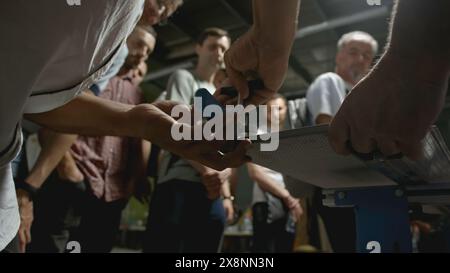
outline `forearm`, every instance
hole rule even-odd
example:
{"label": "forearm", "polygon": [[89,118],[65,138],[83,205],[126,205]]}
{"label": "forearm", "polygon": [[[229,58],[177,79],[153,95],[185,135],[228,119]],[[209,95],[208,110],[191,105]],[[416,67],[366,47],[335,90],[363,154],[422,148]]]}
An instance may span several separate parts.
{"label": "forearm", "polygon": [[287,56],[289,56],[297,28],[298,22],[298,17],[300,6],[300,0],[285,0],[281,1],[265,0],[253,0],[253,11],[254,21],[253,30],[256,36],[258,45],[261,48],[267,48],[274,52],[283,53]]}
{"label": "forearm", "polygon": [[78,136],[74,135],[60,134],[46,129],[42,129],[40,133],[40,141],[42,149],[36,162],[29,174],[25,180],[28,183],[37,188],[40,188],[45,181],[61,160],[66,152],[68,151],[75,140]]}
{"label": "forearm", "polygon": [[176,145],[171,137],[171,130],[172,126],[176,121],[163,111],[169,111],[171,103],[161,103],[162,110],[155,105],[151,104],[146,104],[135,106],[118,103],[106,100],[85,94],[82,94],[67,104],[59,108],[49,112],[38,114],[29,114],[25,117],[31,120],[38,124],[62,133],[68,133],[89,136],[111,136],[132,137],[145,139],[155,143],[163,148],[167,148],[170,144]]}
{"label": "forearm", "polygon": [[221,189],[222,196],[227,197],[231,196],[232,195],[230,187],[230,185],[229,181],[227,181],[222,184]]}
{"label": "forearm", "polygon": [[260,176],[254,180],[260,186],[263,191],[270,193],[275,196],[281,199],[284,199],[290,196],[290,193],[284,188],[278,185],[266,177],[262,176]]}
{"label": "forearm", "polygon": [[395,58],[397,58],[406,65],[413,67],[426,77],[431,77],[439,79],[447,79],[450,74],[450,1],[446,0],[425,1],[421,0],[398,0],[393,15],[394,19],[391,28],[391,34],[387,52]]}
{"label": "forearm", "polygon": [[147,168],[149,161],[150,154],[151,152],[151,147],[152,149],[151,143],[145,140],[142,140],[141,146],[142,152],[141,150],[142,160],[143,161],[142,163],[145,168]]}
{"label": "forearm", "polygon": [[251,163],[247,165],[249,170],[250,176],[252,180],[259,185],[262,190],[271,194],[281,199],[284,199],[290,196],[290,193],[284,188],[280,186],[275,182],[270,179],[266,174],[261,171],[261,167]]}
{"label": "forearm", "polygon": [[48,112],[36,114],[28,114],[24,117],[51,130],[63,133],[76,134],[88,136],[103,136],[108,135],[121,136],[125,136],[130,133],[124,131],[124,126],[120,126],[126,123],[124,118],[132,106],[109,101],[84,93],[83,93],[68,103],[61,107]]}
{"label": "forearm", "polygon": [[189,160],[188,161],[188,162],[195,170],[199,172],[200,175],[203,175],[209,172],[215,171],[215,170],[199,163],[195,161]]}

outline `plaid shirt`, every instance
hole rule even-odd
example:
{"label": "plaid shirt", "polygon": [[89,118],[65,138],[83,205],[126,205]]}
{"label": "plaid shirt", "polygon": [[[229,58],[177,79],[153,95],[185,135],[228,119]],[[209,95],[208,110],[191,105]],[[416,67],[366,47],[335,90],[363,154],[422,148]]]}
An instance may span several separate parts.
{"label": "plaid shirt", "polygon": [[[135,167],[143,164],[136,164],[136,155],[141,152],[142,147],[140,139],[125,137],[103,136],[105,137],[90,137],[80,136],[71,149],[72,154],[76,161],[78,166],[89,183],[93,192],[99,199],[103,199],[107,202],[111,202],[116,200],[129,198],[132,194],[134,188],[135,180],[134,174],[139,173]],[[116,76],[110,80],[105,90],[98,96],[102,98],[117,102],[134,105],[141,103],[143,99],[140,90],[130,82],[129,78]]]}

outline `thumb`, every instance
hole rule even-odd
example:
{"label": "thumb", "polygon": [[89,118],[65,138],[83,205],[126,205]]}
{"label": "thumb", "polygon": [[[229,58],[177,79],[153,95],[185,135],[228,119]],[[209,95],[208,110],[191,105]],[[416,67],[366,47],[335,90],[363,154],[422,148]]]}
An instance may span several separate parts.
{"label": "thumb", "polygon": [[236,88],[242,101],[243,101],[249,97],[249,91],[247,81],[245,77],[239,72],[230,67],[227,66],[227,71],[230,83]]}

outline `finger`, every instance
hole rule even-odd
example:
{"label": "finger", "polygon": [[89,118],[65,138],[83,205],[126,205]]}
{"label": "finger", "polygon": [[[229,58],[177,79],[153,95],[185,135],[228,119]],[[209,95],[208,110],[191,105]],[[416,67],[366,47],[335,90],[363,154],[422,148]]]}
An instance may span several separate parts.
{"label": "finger", "polygon": [[224,104],[225,105],[237,105],[238,103],[238,98],[231,98],[233,99],[226,100]]}
{"label": "finger", "polygon": [[347,146],[347,142],[349,139],[349,127],[343,116],[338,113],[332,121],[329,128],[328,136],[329,142],[334,151],[338,154],[344,155],[348,155],[351,153]]}
{"label": "finger", "polygon": [[234,212],[233,211],[229,209],[228,212],[227,220],[230,224],[233,220],[233,216]]}
{"label": "finger", "polygon": [[229,78],[228,78],[231,85],[235,87],[240,95],[240,97],[243,101],[249,97],[249,91],[246,78],[245,79],[244,75],[237,71],[232,68],[231,66],[227,65],[227,73]]}
{"label": "finger", "polygon": [[205,149],[205,152],[210,153],[214,152],[212,151],[217,151],[227,144],[227,141],[225,140],[220,140],[216,139],[215,135],[213,134],[209,137],[208,138],[213,140],[204,140],[207,141],[207,144],[204,149]]}
{"label": "finger", "polygon": [[[200,160],[196,160],[201,163],[218,171],[222,171],[227,168],[231,168],[238,167],[250,161],[250,158],[247,157],[246,154],[251,145],[250,140],[240,140],[239,144],[235,150],[229,153],[225,154],[218,152],[219,148],[216,148],[219,141],[212,141],[216,143],[211,145],[210,150],[206,153],[202,155]],[[220,141],[221,144],[226,142]]]}
{"label": "finger", "polygon": [[232,98],[226,95],[220,95],[216,97],[216,99],[222,106],[231,105],[236,105],[237,103],[237,97],[234,97]]}
{"label": "finger", "polygon": [[295,200],[291,197],[289,197],[287,198],[287,202],[286,206],[290,209],[291,209],[293,204],[294,204],[293,200]]}
{"label": "finger", "polygon": [[226,78],[220,85],[215,88],[217,88],[213,95],[216,99],[220,98],[221,96],[230,98],[230,94],[226,94],[228,93],[224,92],[224,88],[228,88],[233,87],[233,85],[229,78]]}
{"label": "finger", "polygon": [[401,153],[407,157],[414,161],[417,161],[423,159],[425,155],[424,156],[423,149],[423,145],[421,141],[420,140],[417,140],[408,142],[402,141],[398,141],[398,145]]}
{"label": "finger", "polygon": [[268,101],[276,94],[276,91],[268,89],[263,89],[265,90],[260,90],[256,91],[252,94],[250,94],[249,98],[244,101],[245,103],[243,104],[248,105],[260,105],[267,102]]}
{"label": "finger", "polygon": [[[227,95],[220,94],[218,95],[214,95],[216,100],[218,101],[220,105],[224,106],[229,105],[236,105],[237,103],[237,97],[231,97]],[[221,91],[217,91],[215,92],[219,92]]]}
{"label": "finger", "polygon": [[30,230],[32,230],[28,227],[27,229],[26,227],[25,234],[26,240],[26,244],[32,243],[31,242],[31,234]]}
{"label": "finger", "polygon": [[224,158],[223,159],[228,168],[235,168],[249,162],[249,158],[246,157],[246,154],[251,147],[251,141],[247,139],[239,141],[239,144],[237,148],[233,151],[229,153],[225,154]]}
{"label": "finger", "polygon": [[292,199],[291,204],[290,202],[290,207],[293,208],[297,207],[299,204],[297,200],[296,199]]}
{"label": "finger", "polygon": [[[243,154],[240,156],[235,155],[236,151],[232,156],[228,155],[226,155],[218,151],[215,152],[217,153],[212,153],[204,155],[202,159],[201,163],[209,167],[215,169],[213,170],[221,171],[227,168],[237,166],[243,165],[245,163],[241,163],[249,160],[245,158],[247,157]],[[236,161],[231,161],[236,157]]]}
{"label": "finger", "polygon": [[216,153],[212,152],[213,153],[203,154],[201,157],[201,159],[195,160],[202,164],[215,170],[220,171],[226,168],[223,163],[222,160],[223,156],[218,153],[220,152],[216,151]]}
{"label": "finger", "polygon": [[400,153],[400,149],[396,141],[392,139],[390,139],[386,137],[378,137],[376,140],[376,145],[382,154],[386,156],[391,156],[396,155]]}
{"label": "finger", "polygon": [[376,150],[377,146],[375,141],[367,135],[363,134],[356,134],[352,132],[351,131],[350,141],[349,143],[355,152],[363,154],[367,154],[371,153]]}
{"label": "finger", "polygon": [[21,253],[25,253],[26,245],[26,237],[23,229],[20,229],[18,233],[19,239],[19,250]]}

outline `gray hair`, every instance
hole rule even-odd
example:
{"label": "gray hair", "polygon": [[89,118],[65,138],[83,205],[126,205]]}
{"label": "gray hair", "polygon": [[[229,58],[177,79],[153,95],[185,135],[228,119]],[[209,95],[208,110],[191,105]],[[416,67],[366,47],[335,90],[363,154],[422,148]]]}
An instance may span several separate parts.
{"label": "gray hair", "polygon": [[378,42],[369,34],[365,32],[361,31],[355,31],[344,34],[337,43],[338,50],[340,50],[348,43],[352,41],[357,41],[364,42],[371,45],[372,49],[374,55],[376,55],[378,51]]}

